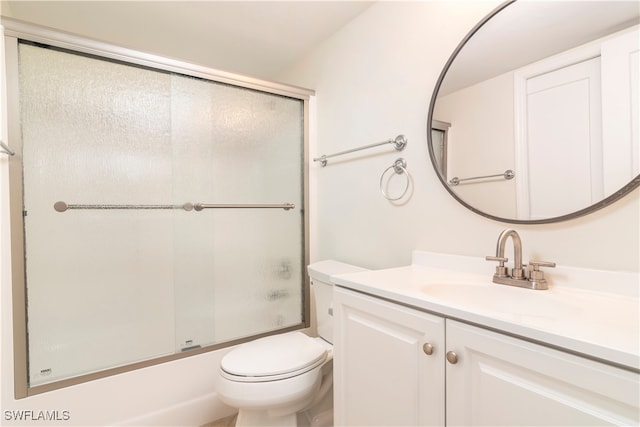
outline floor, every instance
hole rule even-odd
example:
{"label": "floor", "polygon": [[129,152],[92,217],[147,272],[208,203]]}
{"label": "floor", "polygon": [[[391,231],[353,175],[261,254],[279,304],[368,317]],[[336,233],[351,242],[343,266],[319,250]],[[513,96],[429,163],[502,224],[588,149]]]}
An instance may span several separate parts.
{"label": "floor", "polygon": [[237,414],[233,415],[219,419],[210,423],[208,423],[199,427],[234,427],[236,422]]}

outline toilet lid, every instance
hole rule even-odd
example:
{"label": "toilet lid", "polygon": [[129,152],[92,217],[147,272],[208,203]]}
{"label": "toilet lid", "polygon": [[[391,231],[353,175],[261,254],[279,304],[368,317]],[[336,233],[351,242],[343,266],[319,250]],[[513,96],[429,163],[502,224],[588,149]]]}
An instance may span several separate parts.
{"label": "toilet lid", "polygon": [[292,332],[259,339],[240,345],[223,357],[220,367],[223,371],[234,376],[251,377],[269,377],[302,371],[309,367],[315,366],[326,358],[326,348],[305,334],[298,332]]}

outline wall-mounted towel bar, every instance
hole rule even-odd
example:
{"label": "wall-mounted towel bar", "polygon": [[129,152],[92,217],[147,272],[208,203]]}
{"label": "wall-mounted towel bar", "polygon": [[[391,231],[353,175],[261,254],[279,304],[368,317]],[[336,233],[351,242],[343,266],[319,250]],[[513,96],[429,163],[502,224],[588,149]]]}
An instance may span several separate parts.
{"label": "wall-mounted towel bar", "polygon": [[319,157],[313,159],[314,162],[319,161],[323,167],[327,165],[327,159],[333,157],[342,155],[379,146],[386,144],[393,144],[395,149],[399,151],[404,149],[408,141],[404,135],[399,135],[394,139],[390,139],[385,141],[372,144],[335,153],[328,155],[323,155]]}
{"label": "wall-mounted towel bar", "polygon": [[504,173],[484,176],[480,176],[461,179],[457,177],[453,177],[449,182],[450,185],[455,186],[464,181],[475,180],[489,178],[498,177],[502,177],[507,180],[513,179],[515,175],[514,171],[510,170],[506,170]]}
{"label": "wall-mounted towel bar", "polygon": [[0,141],[0,153],[2,153],[6,154],[10,156],[14,156],[15,154],[16,153],[7,146],[1,139]]}
{"label": "wall-mounted towel bar", "polygon": [[238,208],[242,209],[251,208],[277,208],[287,210],[295,208],[295,204],[290,203],[276,204],[218,204],[186,203],[182,205],[120,205],[98,204],[68,204],[62,201],[59,201],[54,204],[54,209],[59,212],[64,212],[70,209],[89,209],[122,210],[132,209],[136,210],[181,209],[188,211],[201,211],[205,209],[219,209]]}

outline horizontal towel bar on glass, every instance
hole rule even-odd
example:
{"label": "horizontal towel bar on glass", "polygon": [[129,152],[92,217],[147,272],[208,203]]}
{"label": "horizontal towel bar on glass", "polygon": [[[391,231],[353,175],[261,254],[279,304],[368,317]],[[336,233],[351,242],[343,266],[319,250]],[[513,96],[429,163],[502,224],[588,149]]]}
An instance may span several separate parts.
{"label": "horizontal towel bar on glass", "polygon": [[323,155],[319,157],[313,159],[314,162],[319,161],[323,167],[327,165],[327,159],[329,158],[347,154],[358,151],[375,147],[386,144],[393,144],[395,149],[399,151],[403,150],[407,143],[407,138],[403,135],[399,135],[394,139],[390,139],[385,141],[372,144],[356,148],[351,149],[328,155]]}
{"label": "horizontal towel bar on glass", "polygon": [[515,173],[511,170],[506,170],[504,173],[484,176],[480,176],[461,179],[457,177],[453,177],[449,182],[449,184],[455,186],[464,181],[474,180],[481,179],[497,177],[502,177],[506,180],[514,179]]}
{"label": "horizontal towel bar on glass", "polygon": [[241,209],[262,208],[275,208],[287,210],[295,208],[295,204],[290,203],[274,204],[220,204],[186,203],[182,205],[124,205],[96,204],[68,204],[62,201],[59,201],[54,204],[54,209],[58,212],[64,212],[70,209],[124,210],[128,209],[137,210],[155,210],[182,209],[186,211],[201,211],[205,209],[222,209],[237,208]]}
{"label": "horizontal towel bar on glass", "polygon": [[193,207],[196,211],[200,211],[204,209],[214,209],[237,208],[259,208],[257,209],[266,208],[277,208],[281,209],[288,210],[295,208],[295,204],[289,203],[284,203],[282,204],[194,204]]}

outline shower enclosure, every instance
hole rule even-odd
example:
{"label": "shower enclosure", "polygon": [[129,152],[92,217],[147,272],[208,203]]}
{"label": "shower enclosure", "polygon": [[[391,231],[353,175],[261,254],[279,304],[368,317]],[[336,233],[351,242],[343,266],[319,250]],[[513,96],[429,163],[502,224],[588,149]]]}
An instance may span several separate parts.
{"label": "shower enclosure", "polygon": [[101,56],[33,42],[16,37],[6,37],[11,143],[17,153],[11,165],[14,296],[27,329],[16,328],[16,351],[24,350],[22,376],[27,386],[24,395],[209,350],[257,336],[307,326],[309,306],[306,275],[305,164],[306,122],[309,92],[291,93],[257,85],[254,80],[239,84],[188,70],[124,61],[117,55]]}

